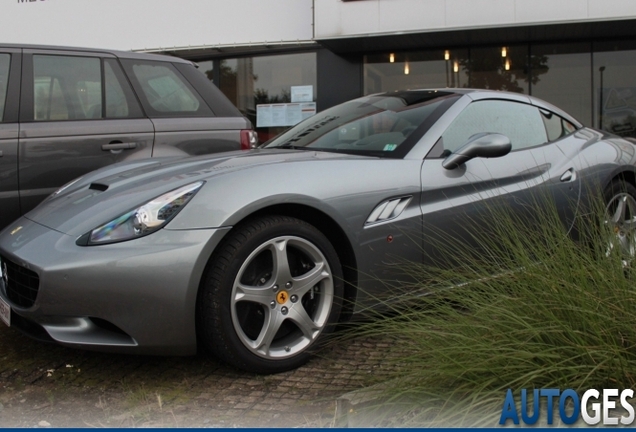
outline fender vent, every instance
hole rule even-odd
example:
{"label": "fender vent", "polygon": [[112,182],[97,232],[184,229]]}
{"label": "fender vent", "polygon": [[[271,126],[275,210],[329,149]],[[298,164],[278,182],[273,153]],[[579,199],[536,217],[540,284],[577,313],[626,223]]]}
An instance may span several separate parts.
{"label": "fender vent", "polygon": [[398,198],[385,201],[378,205],[371,213],[365,223],[367,225],[386,221],[398,217],[407,206],[413,197],[411,196]]}

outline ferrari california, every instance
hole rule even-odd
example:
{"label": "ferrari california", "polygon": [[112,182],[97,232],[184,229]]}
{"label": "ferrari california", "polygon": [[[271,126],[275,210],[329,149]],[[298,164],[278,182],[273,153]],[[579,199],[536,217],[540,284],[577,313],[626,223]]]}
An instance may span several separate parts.
{"label": "ferrari california", "polygon": [[545,102],[526,95],[483,90],[445,89],[392,92],[364,97],[333,107],[305,120],[259,148],[198,157],[135,160],[102,168],[70,182],[0,233],[0,317],[8,325],[39,339],[77,348],[141,354],[190,355],[204,348],[232,366],[259,373],[277,373],[303,365],[336,325],[373,306],[389,281],[398,287],[402,277],[399,261],[427,262],[435,254],[430,239],[433,232],[457,232],[488,206],[501,203],[514,211],[533,212],[530,197],[539,192],[552,198],[567,228],[595,188],[605,191],[608,211],[607,222],[615,226],[613,244],[631,254],[634,249],[632,220],[636,214],[636,147],[628,140],[586,127],[565,112]]}

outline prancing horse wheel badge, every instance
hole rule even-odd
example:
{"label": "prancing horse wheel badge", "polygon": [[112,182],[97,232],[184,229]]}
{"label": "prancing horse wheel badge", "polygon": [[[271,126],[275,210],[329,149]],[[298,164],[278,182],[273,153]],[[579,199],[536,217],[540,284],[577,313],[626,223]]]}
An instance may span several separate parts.
{"label": "prancing horse wheel badge", "polygon": [[281,291],[277,294],[276,299],[279,304],[283,304],[288,300],[289,296],[287,292],[285,291]]}

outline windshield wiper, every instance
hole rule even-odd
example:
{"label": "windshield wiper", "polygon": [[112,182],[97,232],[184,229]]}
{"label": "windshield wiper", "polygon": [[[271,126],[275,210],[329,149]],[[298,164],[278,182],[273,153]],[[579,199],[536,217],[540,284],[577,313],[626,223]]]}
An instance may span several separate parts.
{"label": "windshield wiper", "polygon": [[285,149],[304,150],[315,150],[315,149],[303,146],[296,146],[290,143],[285,143],[285,144],[278,146],[271,147],[267,147],[265,148],[280,149]]}
{"label": "windshield wiper", "polygon": [[[287,145],[296,142],[300,140],[311,133],[333,121],[339,118],[339,116],[332,116],[323,119],[320,121],[304,128],[298,131],[282,145],[278,146],[274,146],[270,147],[268,144],[262,148],[290,148],[297,149],[295,147]],[[276,136],[264,144],[270,143],[278,139]],[[281,136],[286,134],[288,132],[283,132]]]}

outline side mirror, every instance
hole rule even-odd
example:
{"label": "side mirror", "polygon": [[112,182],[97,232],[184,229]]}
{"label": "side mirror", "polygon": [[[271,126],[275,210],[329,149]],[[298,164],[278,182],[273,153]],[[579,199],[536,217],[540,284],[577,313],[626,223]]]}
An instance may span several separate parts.
{"label": "side mirror", "polygon": [[476,157],[483,157],[487,158],[500,157],[509,153],[512,147],[509,138],[502,134],[490,133],[480,133],[470,137],[468,142],[446,158],[441,165],[446,169],[451,170],[456,168]]}

